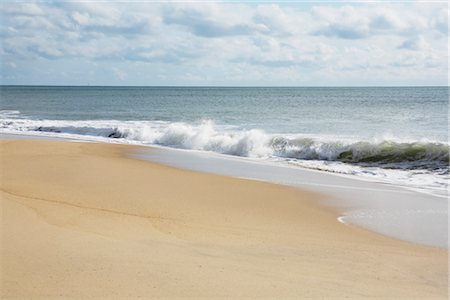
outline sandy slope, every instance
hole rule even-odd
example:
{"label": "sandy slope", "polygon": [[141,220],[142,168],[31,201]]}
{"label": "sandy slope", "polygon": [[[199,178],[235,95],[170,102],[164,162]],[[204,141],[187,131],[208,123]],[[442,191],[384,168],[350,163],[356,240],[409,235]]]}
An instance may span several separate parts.
{"label": "sandy slope", "polygon": [[447,299],[447,251],[408,244],[337,223],[334,212],[319,206],[320,196],[276,185],[185,171],[126,158],[123,154],[129,146],[85,143],[4,140],[1,145],[2,257],[2,298],[34,299],[91,298],[119,299],[142,298],[255,298],[259,297],[303,299],[308,298],[360,298],[368,297],[398,299]]}

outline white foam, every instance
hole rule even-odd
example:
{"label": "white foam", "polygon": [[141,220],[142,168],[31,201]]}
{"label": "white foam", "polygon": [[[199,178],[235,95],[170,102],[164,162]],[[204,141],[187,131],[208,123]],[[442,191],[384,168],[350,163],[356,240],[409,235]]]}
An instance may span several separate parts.
{"label": "white foam", "polygon": [[12,117],[20,115],[20,111],[16,110],[0,110],[0,118],[5,118]]}
{"label": "white foam", "polygon": [[[0,111],[0,133],[23,133],[43,136],[62,137],[72,139],[95,140],[103,142],[113,142],[156,145],[193,150],[206,151],[258,159],[271,160],[317,170],[349,175],[407,186],[446,196],[449,178],[448,169],[448,145],[434,142],[418,142],[408,143],[397,141],[378,140],[370,141],[356,141],[348,139],[331,140],[322,136],[314,138],[308,135],[292,134],[269,134],[260,129],[240,130],[234,126],[215,125],[210,119],[192,124],[177,122],[153,121],[83,120],[40,120],[26,119],[17,111]],[[371,161],[378,157],[394,161],[391,163]],[[362,166],[351,163],[369,160],[369,165]],[[348,159],[351,164],[338,161]],[[440,171],[432,170],[433,166]]]}

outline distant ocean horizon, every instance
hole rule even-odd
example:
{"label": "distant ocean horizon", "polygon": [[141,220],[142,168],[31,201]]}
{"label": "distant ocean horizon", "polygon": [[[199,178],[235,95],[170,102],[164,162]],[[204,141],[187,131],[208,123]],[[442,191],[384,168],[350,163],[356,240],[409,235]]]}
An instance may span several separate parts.
{"label": "distant ocean horizon", "polygon": [[68,85],[64,84],[56,85],[52,84],[0,84],[0,87],[69,87],[67,88],[76,87],[80,88],[85,87],[110,88],[430,88],[450,88],[445,85],[271,85],[273,86],[265,85],[115,85],[93,84]]}
{"label": "distant ocean horizon", "polygon": [[447,190],[449,175],[448,108],[449,88],[444,86],[398,87],[222,87],[159,86],[155,87],[127,86],[20,86],[2,85],[0,89],[2,102],[0,114],[0,133],[24,134],[148,145],[154,145],[200,151],[207,151],[293,165],[308,168],[374,179],[395,184],[425,188],[442,193]]}

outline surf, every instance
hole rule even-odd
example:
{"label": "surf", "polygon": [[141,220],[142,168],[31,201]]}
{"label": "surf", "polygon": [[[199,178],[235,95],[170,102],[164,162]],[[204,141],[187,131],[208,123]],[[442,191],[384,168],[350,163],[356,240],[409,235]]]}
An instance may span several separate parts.
{"label": "surf", "polygon": [[[415,141],[407,142],[391,140],[374,141],[360,140],[342,140],[319,137],[315,138],[305,137],[300,133],[296,134],[270,134],[261,129],[237,130],[217,125],[211,120],[205,120],[197,124],[191,124],[179,122],[153,121],[133,121],[99,120],[78,121],[62,120],[38,120],[5,118],[0,121],[0,130],[11,133],[16,132],[38,133],[54,135],[58,134],[95,137],[148,144],[153,144],[176,148],[209,151],[225,154],[245,157],[262,158],[277,157],[281,158],[305,160],[333,161],[364,166],[374,166],[395,169],[407,169],[448,170],[449,154],[449,144],[430,141]],[[12,114],[6,113],[7,117]]]}

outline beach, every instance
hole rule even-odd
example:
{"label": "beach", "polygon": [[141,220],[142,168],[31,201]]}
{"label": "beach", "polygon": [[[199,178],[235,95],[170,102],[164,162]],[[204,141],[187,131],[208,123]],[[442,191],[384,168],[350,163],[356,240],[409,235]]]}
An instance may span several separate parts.
{"label": "beach", "polygon": [[84,299],[88,298],[111,299],[156,298],[268,298],[272,299],[339,298],[360,299],[366,297],[381,299],[448,299],[448,250],[409,243],[337,222],[338,212],[323,204],[324,195],[279,185],[184,170],[132,158],[129,153],[139,147],[118,144],[10,139],[1,141],[2,261],[2,299]]}

